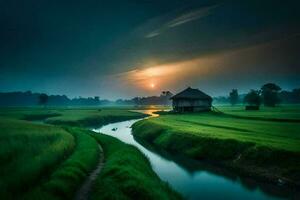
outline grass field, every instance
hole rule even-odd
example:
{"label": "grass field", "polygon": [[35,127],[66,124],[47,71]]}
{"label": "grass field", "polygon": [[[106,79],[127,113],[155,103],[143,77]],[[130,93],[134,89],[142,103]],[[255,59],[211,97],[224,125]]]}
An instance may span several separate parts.
{"label": "grass field", "polygon": [[[244,173],[263,177],[274,181],[280,178],[292,184],[299,184],[300,178],[300,123],[296,122],[285,122],[262,120],[255,118],[239,118],[232,116],[226,114],[226,110],[231,110],[228,108],[223,108],[225,114],[207,113],[183,114],[171,114],[140,121],[133,125],[133,130],[135,137],[145,140],[170,151],[184,154],[195,159],[204,159],[217,162],[240,171]],[[295,116],[294,111],[288,115],[290,108],[283,108],[283,117]],[[265,114],[273,112],[270,110],[262,111],[261,115],[257,112],[255,116],[266,117],[270,117]],[[237,115],[248,116],[246,111],[239,110]],[[279,114],[271,116],[279,118]]]}
{"label": "grass field", "polygon": [[20,119],[27,120],[44,120],[46,123],[58,125],[63,125],[83,127],[92,126],[100,126],[104,125],[108,123],[122,121],[132,119],[140,118],[146,116],[145,114],[128,111],[129,107],[105,108],[64,108],[58,107],[56,108],[4,108],[0,109],[0,117]]}
{"label": "grass field", "polygon": [[38,125],[28,122],[10,119],[4,119],[0,118],[0,163],[1,161],[0,170],[0,193],[1,199],[11,199],[10,195],[23,195],[33,188],[41,183],[41,181],[48,178],[48,174],[52,172],[60,163],[72,153],[76,145],[75,138],[63,129],[62,128],[46,125]]}
{"label": "grass field", "polygon": [[[94,188],[93,194],[99,194],[99,191],[108,190],[105,194],[105,198],[110,199],[114,199],[118,197],[128,198],[133,195],[139,195],[148,199],[176,199],[180,197],[168,187],[165,183],[160,180],[152,170],[148,160],[136,149],[108,136],[96,136],[87,130],[77,126],[89,126],[97,121],[102,125],[106,123],[135,118],[144,116],[144,114],[130,112],[124,109],[104,109],[100,111],[97,109],[68,109],[14,108],[0,109],[0,199],[44,199],[48,200],[61,199],[73,199],[76,192],[92,170],[96,167],[99,159],[99,151],[98,144],[103,145],[106,164],[97,182],[97,187]],[[54,122],[63,126],[51,125],[28,121],[29,120],[44,120],[48,123]],[[100,198],[93,195],[94,199]],[[142,185],[140,181],[145,181]],[[100,184],[110,184],[104,186]],[[110,193],[110,191],[115,191],[115,193]],[[92,122],[88,121],[92,118]],[[117,174],[110,174],[113,172]]]}
{"label": "grass field", "polygon": [[236,115],[234,116],[248,117],[266,119],[271,119],[269,120],[276,119],[289,121],[287,120],[299,120],[300,123],[300,105],[281,105],[274,107],[268,107],[262,106],[261,105],[260,110],[256,111],[255,110],[251,111],[245,111],[245,106],[243,105],[239,105],[235,106],[216,106],[219,110],[227,114]]}
{"label": "grass field", "polygon": [[65,128],[69,133],[74,136],[76,142],[76,146],[72,154],[68,157],[64,159],[60,165],[56,167],[48,178],[33,189],[29,193],[25,195],[25,198],[29,200],[34,199],[73,199],[74,195],[89,173],[91,171],[94,169],[98,161],[99,150],[97,141],[94,138],[87,134],[87,131],[74,128]]}
{"label": "grass field", "polygon": [[176,193],[165,183],[161,181],[153,171],[149,162],[145,156],[136,148],[130,145],[125,144],[116,139],[109,136],[98,134],[92,134],[102,146],[106,156],[105,166],[97,180],[94,186],[92,196],[92,200],[109,199],[174,199],[181,199],[181,197]]}

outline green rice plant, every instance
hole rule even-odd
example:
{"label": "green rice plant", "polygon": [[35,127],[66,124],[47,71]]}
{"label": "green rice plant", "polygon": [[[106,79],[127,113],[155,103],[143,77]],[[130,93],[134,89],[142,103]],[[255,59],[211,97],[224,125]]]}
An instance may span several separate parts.
{"label": "green rice plant", "polygon": [[89,173],[95,168],[99,158],[99,150],[97,141],[87,133],[88,131],[75,128],[71,128],[69,127],[65,129],[74,136],[76,142],[76,146],[72,155],[69,156],[63,163],[59,165],[56,169],[50,176],[50,177],[26,195],[26,199],[73,199],[76,192],[87,177]]}
{"label": "green rice plant", "polygon": [[53,117],[50,118],[46,120],[46,124],[47,123],[58,125],[65,125],[82,127],[101,126],[110,123],[122,121],[139,118],[147,116],[147,115],[140,113],[135,112],[131,112],[127,110],[109,109],[75,109],[73,110],[67,110],[61,113],[61,116]]}
{"label": "green rice plant", "polygon": [[138,149],[130,145],[123,143],[112,137],[101,134],[92,134],[101,145],[105,153],[105,165],[96,181],[96,183],[93,188],[91,199],[95,200],[106,199],[181,199],[181,197],[175,192],[164,182],[160,180],[158,176],[154,173],[148,160]]}
{"label": "green rice plant", "polygon": [[75,138],[62,128],[46,125],[39,125],[24,121],[0,118],[0,188],[0,195],[1,199],[8,199],[13,197],[16,195],[21,195],[27,192],[32,188],[38,185],[43,179],[47,179],[49,175],[53,170],[58,165],[67,157],[68,157],[75,147]]}
{"label": "green rice plant", "polygon": [[300,105],[295,104],[293,105],[281,105],[274,107],[268,107],[262,106],[261,105],[260,110],[255,110],[247,111],[245,110],[245,106],[240,105],[238,106],[216,106],[218,109],[226,114],[233,116],[251,119],[257,119],[273,121],[283,121],[300,122]]}
{"label": "green rice plant", "polygon": [[246,175],[259,176],[276,182],[279,178],[290,184],[296,185],[300,184],[300,123],[258,120],[252,119],[242,119],[221,114],[209,113],[191,113],[189,114],[171,114],[139,121],[133,125],[133,134],[137,140],[145,140],[172,153],[180,153],[195,159],[212,161],[234,169]]}

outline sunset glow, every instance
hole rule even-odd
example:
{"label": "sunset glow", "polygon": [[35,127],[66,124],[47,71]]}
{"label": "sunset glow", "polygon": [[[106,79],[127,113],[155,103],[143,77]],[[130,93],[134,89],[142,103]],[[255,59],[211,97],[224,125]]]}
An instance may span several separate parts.
{"label": "sunset glow", "polygon": [[[224,1],[220,0],[160,1],[109,1],[105,2],[92,0],[78,1],[71,6],[63,0],[55,2],[27,0],[24,6],[9,0],[0,5],[1,43],[0,76],[0,91],[41,91],[72,96],[99,96],[105,99],[132,98],[138,96],[155,95],[164,90],[178,92],[188,86],[199,87],[215,96],[224,95],[237,86],[245,93],[267,81],[279,83],[286,89],[293,89],[300,85],[299,32],[299,1],[291,0],[286,2],[267,0]],[[23,12],[17,12],[21,7]]]}
{"label": "sunset glow", "polygon": [[[184,88],[184,86],[201,84],[203,86],[212,87],[214,86],[218,88],[218,85],[223,84],[227,84],[228,80],[232,80],[232,75],[233,71],[240,74],[248,73],[258,77],[262,72],[267,73],[269,69],[267,68],[258,72],[256,68],[247,67],[250,66],[255,65],[256,58],[267,58],[267,55],[262,52],[268,52],[268,49],[275,49],[280,46],[280,42],[276,43],[255,45],[250,47],[236,49],[229,51],[211,55],[206,55],[184,60],[159,64],[158,62],[152,61],[153,65],[145,64],[145,66],[137,66],[132,70],[117,74],[111,79],[115,80],[116,76],[118,80],[118,85],[122,85],[126,84],[142,93],[145,92],[145,93],[161,91],[167,89],[173,91],[179,88]],[[209,80],[213,80],[220,75],[221,73],[223,77],[216,82],[208,84],[205,83]],[[285,69],[281,69],[280,74],[287,73],[283,70]],[[242,62],[245,67],[240,67]],[[290,70],[286,68],[286,71]]]}
{"label": "sunset glow", "polygon": [[113,0],[109,1],[99,0],[72,1],[0,0],[0,195],[0,199],[90,199],[145,199],[149,200],[170,199],[225,199],[231,200],[250,199],[268,200],[287,199],[300,199],[300,114],[300,0]]}
{"label": "sunset glow", "polygon": [[119,74],[119,78],[123,81],[130,84],[139,89],[147,91],[148,90],[168,88],[173,87],[184,79],[196,77],[207,76],[214,73],[219,65],[217,63],[221,61],[213,57],[208,57],[204,58],[197,58],[193,59],[167,63],[147,67],[143,67],[123,73]]}

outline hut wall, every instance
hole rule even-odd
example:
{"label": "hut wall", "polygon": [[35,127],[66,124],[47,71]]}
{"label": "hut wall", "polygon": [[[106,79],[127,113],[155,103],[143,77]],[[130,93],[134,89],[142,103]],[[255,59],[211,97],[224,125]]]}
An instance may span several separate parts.
{"label": "hut wall", "polygon": [[180,99],[178,100],[174,100],[173,102],[173,106],[180,107],[191,107],[189,106],[194,107],[210,107],[211,105],[210,101],[206,100],[188,100]]}
{"label": "hut wall", "polygon": [[196,112],[203,111],[207,111],[211,110],[211,107],[209,106],[197,106],[199,107],[194,107],[193,111]]}
{"label": "hut wall", "polygon": [[195,100],[197,101],[193,101],[193,106],[196,107],[210,107],[210,101],[206,100]]}
{"label": "hut wall", "polygon": [[206,111],[210,110],[211,105],[211,101],[209,100],[197,100],[179,99],[175,99],[177,100],[173,100],[173,108],[175,111],[184,112],[186,111],[191,112]]}

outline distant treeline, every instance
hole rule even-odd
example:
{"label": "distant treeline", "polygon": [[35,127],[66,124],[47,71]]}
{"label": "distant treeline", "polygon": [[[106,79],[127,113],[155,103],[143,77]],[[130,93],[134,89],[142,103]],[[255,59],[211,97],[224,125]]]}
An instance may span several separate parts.
{"label": "distant treeline", "polygon": [[85,98],[81,97],[74,98],[70,98],[65,95],[48,95],[41,93],[33,93],[30,91],[25,92],[10,92],[0,93],[0,107],[11,106],[34,106],[38,105],[51,106],[97,106],[120,105],[166,105],[170,104],[170,98],[172,95],[172,93],[168,91],[163,91],[160,96],[141,97],[137,97],[130,99],[119,99],[116,101],[111,101],[99,98],[98,96]]}
{"label": "distant treeline", "polygon": [[[135,97],[131,99],[119,99],[115,101],[111,101],[103,99],[101,99],[98,96],[85,98],[82,97],[70,98],[65,95],[48,95],[43,105],[50,106],[98,106],[121,105],[171,105],[170,97],[174,94],[168,91],[163,91],[159,96],[139,97]],[[0,93],[0,107],[11,106],[32,106],[41,105],[41,99],[42,93],[33,93],[30,91],[25,92],[10,92]],[[283,90],[277,93],[281,104],[282,103],[287,104],[296,104],[300,103],[300,88],[291,91],[287,91]],[[228,96],[224,96],[214,97],[213,104],[227,104],[231,103],[230,93]],[[236,99],[237,103],[244,103],[244,99],[247,94],[240,94],[236,91],[237,98]]]}
{"label": "distant treeline", "polygon": [[[296,88],[298,89],[294,89],[291,91],[281,90],[283,91],[278,92],[278,96],[280,101],[280,103],[287,104],[299,104],[300,102],[300,88]],[[227,96],[221,96],[212,98],[215,100],[213,102],[217,104],[226,104],[230,103],[230,97],[229,95]],[[246,95],[247,94],[239,94],[238,97],[238,102],[236,103],[244,103],[244,101],[243,101]]]}
{"label": "distant treeline", "polygon": [[[39,105],[40,97],[43,93],[33,93],[30,91],[26,91],[28,92],[14,92],[0,93],[0,106],[34,106]],[[100,98],[96,96],[96,97],[83,98],[81,97],[71,99],[69,98],[65,95],[48,95],[45,104],[51,106],[87,106],[106,105],[112,102],[105,100],[100,100]]]}
{"label": "distant treeline", "polygon": [[169,105],[171,104],[171,100],[169,99],[174,95],[169,91],[162,91],[162,92],[160,95],[160,96],[139,97],[137,97],[130,99],[119,99],[114,103],[121,105]]}

